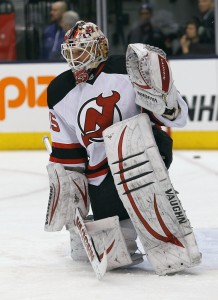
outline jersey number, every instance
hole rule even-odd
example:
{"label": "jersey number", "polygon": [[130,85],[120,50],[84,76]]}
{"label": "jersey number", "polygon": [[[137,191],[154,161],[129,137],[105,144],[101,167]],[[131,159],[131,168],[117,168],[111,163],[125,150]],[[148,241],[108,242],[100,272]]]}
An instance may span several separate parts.
{"label": "jersey number", "polygon": [[50,122],[51,126],[50,126],[52,130],[56,132],[60,132],[60,128],[56,120],[56,119],[55,115],[50,112]]}

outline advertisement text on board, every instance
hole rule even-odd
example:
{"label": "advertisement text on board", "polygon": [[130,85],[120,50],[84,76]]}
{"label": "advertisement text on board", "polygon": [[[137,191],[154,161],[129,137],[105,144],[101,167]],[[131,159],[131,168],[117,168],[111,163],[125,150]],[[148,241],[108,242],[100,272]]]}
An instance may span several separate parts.
{"label": "advertisement text on board", "polygon": [[[7,108],[16,108],[21,106],[25,103],[27,103],[28,107],[32,108],[36,106],[41,107],[47,106],[46,97],[46,90],[48,85],[55,76],[38,76],[36,77],[28,77],[25,82],[17,77],[6,77],[0,80],[0,121],[2,121],[6,118],[6,114]],[[6,89],[11,88],[12,86],[17,90],[17,94],[15,98],[7,97],[6,93]],[[37,89],[39,85],[44,85],[42,92],[37,96]]]}

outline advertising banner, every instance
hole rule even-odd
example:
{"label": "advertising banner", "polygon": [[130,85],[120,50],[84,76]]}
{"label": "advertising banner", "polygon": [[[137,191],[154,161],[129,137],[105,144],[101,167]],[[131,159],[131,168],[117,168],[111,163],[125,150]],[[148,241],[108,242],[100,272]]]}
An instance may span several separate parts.
{"label": "advertising banner", "polygon": [[42,137],[49,134],[49,125],[46,89],[51,80],[64,71],[68,69],[67,63],[50,63],[46,64],[42,63],[36,63],[34,64],[0,64],[0,149],[43,149]]}
{"label": "advertising banner", "polygon": [[187,124],[184,128],[179,129],[175,128],[171,129],[173,140],[174,138],[174,147],[180,149],[218,149],[218,59],[187,59],[185,60],[173,60],[170,62],[174,78],[175,85],[187,102],[189,107],[189,116]]}
{"label": "advertising banner", "polygon": [[[0,64],[0,149],[43,149],[42,137],[49,134],[48,110],[46,100],[46,90],[48,85],[52,79],[69,68],[66,63],[35,63],[9,64]],[[170,62],[173,74],[175,85],[189,105],[189,118],[187,124],[183,129],[171,128],[171,132],[174,142],[174,149],[218,149],[218,59],[188,59],[184,60],[171,60]]]}

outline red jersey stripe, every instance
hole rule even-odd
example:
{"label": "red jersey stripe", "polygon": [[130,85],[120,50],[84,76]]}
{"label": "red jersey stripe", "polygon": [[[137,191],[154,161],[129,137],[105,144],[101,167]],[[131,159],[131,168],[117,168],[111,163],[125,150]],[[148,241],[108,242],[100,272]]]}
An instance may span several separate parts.
{"label": "red jersey stripe", "polygon": [[105,169],[91,174],[86,174],[86,177],[89,178],[94,178],[107,174],[109,171],[109,167]]}
{"label": "red jersey stripe", "polygon": [[71,149],[78,148],[82,148],[81,144],[79,143],[64,144],[62,143],[52,142],[52,146],[56,148]]}
{"label": "red jersey stripe", "polygon": [[90,170],[94,170],[98,169],[102,166],[107,163],[107,158],[105,158],[105,159],[96,165],[92,166],[88,165],[87,169]]}
{"label": "red jersey stripe", "polygon": [[57,158],[52,156],[51,155],[49,160],[52,162],[64,164],[75,164],[86,163],[86,159],[82,158],[78,159],[65,159]]}

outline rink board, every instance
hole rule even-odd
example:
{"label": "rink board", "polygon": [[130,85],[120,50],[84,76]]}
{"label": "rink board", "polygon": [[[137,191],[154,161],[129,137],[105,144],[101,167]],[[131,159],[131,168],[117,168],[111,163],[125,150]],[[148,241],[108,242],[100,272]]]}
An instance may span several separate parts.
{"label": "rink board", "polygon": [[19,132],[17,133],[0,133],[0,150],[38,150],[45,149],[45,146],[43,142],[43,137],[48,136],[51,142],[50,133],[48,132],[35,132],[31,133],[23,132]]}
{"label": "rink board", "polygon": [[[68,69],[67,64],[63,63],[37,63],[29,64],[0,64],[0,150],[37,149],[45,149],[42,141],[42,137],[49,134],[49,118],[48,114],[46,88],[53,78],[64,71]],[[189,117],[186,127],[179,129],[171,128],[171,134],[174,141],[174,149],[218,149],[218,59],[189,59],[187,60],[171,60],[170,62],[173,72],[175,85],[182,95],[187,101],[189,108]]]}
{"label": "rink board", "polygon": [[[173,139],[173,149],[185,149],[189,150],[193,149],[197,149],[208,150],[206,149],[217,150],[218,148],[218,132],[205,131],[203,132],[184,131],[180,132],[171,132],[171,136]],[[44,136],[48,136],[51,141],[49,132],[28,133],[24,132],[22,133],[0,133],[0,150],[27,150],[46,149],[42,140]]]}

